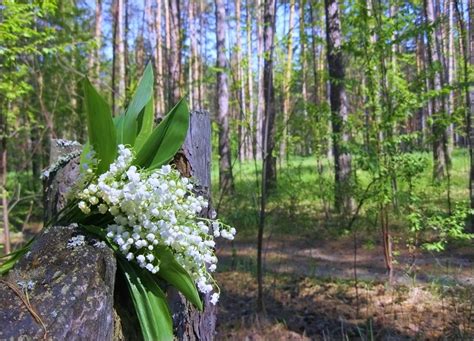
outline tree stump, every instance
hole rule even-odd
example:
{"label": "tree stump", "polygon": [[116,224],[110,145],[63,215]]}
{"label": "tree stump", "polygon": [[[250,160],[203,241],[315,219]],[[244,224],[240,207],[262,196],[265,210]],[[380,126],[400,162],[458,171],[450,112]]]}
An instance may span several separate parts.
{"label": "tree stump", "polygon": [[[0,282],[0,339],[13,338],[67,340],[141,340],[140,328],[123,279],[116,277],[116,260],[111,250],[95,239],[84,235],[75,224],[68,226],[52,226],[41,232],[31,249]],[[197,192],[210,199],[210,183],[211,157],[210,136],[211,132],[209,113],[202,111],[191,112],[190,126],[184,146],[174,159],[174,163],[183,176],[194,177],[198,183]],[[52,166],[44,175],[45,223],[66,204],[66,195],[79,173],[78,144],[61,140],[52,142]],[[196,311],[173,287],[166,288],[173,319],[175,336],[180,340],[213,340],[215,331],[216,317],[215,307],[209,302],[210,296],[203,297],[205,309],[202,313]],[[210,216],[212,211],[209,207],[203,215]]]}

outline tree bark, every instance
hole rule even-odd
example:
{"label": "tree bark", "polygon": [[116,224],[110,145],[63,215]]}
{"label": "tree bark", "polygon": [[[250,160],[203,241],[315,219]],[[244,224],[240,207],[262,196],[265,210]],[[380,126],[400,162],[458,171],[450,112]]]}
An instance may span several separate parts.
{"label": "tree bark", "polygon": [[162,2],[158,0],[156,2],[156,11],[155,16],[156,20],[153,20],[154,25],[153,25],[156,37],[155,55],[156,65],[156,80],[155,85],[156,89],[155,93],[156,95],[156,101],[157,109],[155,117],[161,117],[165,115],[165,92],[163,79],[164,75],[163,62],[162,20]]}
{"label": "tree bark", "polygon": [[[307,40],[305,22],[305,10],[306,0],[300,0],[299,24],[300,46],[301,51],[300,52],[302,87],[303,114],[304,119],[306,120],[308,116],[307,105],[308,101],[307,80],[307,63],[306,48]],[[309,134],[305,134],[305,155],[311,154],[311,147],[310,143]]]}
{"label": "tree bark", "polygon": [[9,208],[8,197],[8,193],[6,188],[7,182],[8,169],[7,138],[7,119],[6,114],[3,110],[0,114],[1,142],[0,161],[1,190],[2,204],[2,215],[4,247],[4,254],[7,254],[11,252],[10,234],[9,217],[8,206]]}
{"label": "tree bark", "polygon": [[247,111],[249,114],[249,130],[247,156],[248,159],[252,158],[256,159],[256,152],[257,154],[256,146],[257,142],[255,132],[257,126],[256,119],[256,114],[254,110],[253,78],[253,73],[252,68],[253,64],[252,53],[252,23],[251,12],[249,1],[246,1],[246,37],[247,57],[246,55],[247,63],[247,95],[246,97],[248,102],[247,105]]}
{"label": "tree bark", "polygon": [[96,0],[95,5],[95,10],[94,37],[94,46],[91,55],[90,54],[88,69],[89,67],[89,74],[92,82],[97,85],[98,83],[98,77],[100,73],[100,53],[102,37],[102,0]]}
{"label": "tree bark", "polygon": [[220,190],[225,192],[234,190],[231,153],[230,144],[229,117],[229,102],[227,71],[227,60],[225,51],[226,41],[226,33],[227,29],[225,7],[223,0],[215,0],[216,12],[216,26],[217,70],[217,114],[219,129],[219,182]]}
{"label": "tree bark", "polygon": [[282,139],[280,145],[280,158],[283,159],[288,156],[288,150],[287,152],[288,142],[288,123],[290,115],[290,105],[291,89],[293,62],[293,23],[295,7],[295,0],[290,0],[289,5],[289,19],[287,45],[287,55],[285,68],[283,82],[283,130]]}
{"label": "tree bark", "polygon": [[180,17],[180,11],[179,0],[169,0],[169,14],[170,30],[169,35],[170,39],[169,60],[170,79],[171,85],[170,91],[171,99],[170,97],[169,109],[173,107],[181,98],[181,56]]}
{"label": "tree bark", "polygon": [[327,56],[329,76],[331,118],[333,133],[333,149],[335,169],[335,208],[340,212],[349,213],[352,209],[352,201],[350,193],[350,184],[352,169],[351,163],[352,159],[350,154],[347,149],[350,136],[347,126],[348,116],[348,108],[347,97],[344,84],[345,80],[345,72],[341,47],[342,43],[342,36],[340,18],[340,10],[337,0],[325,0],[326,24]]}
{"label": "tree bark", "polygon": [[237,78],[236,80],[238,92],[238,99],[240,116],[239,118],[240,122],[239,127],[239,160],[244,160],[246,157],[247,144],[248,128],[248,119],[246,109],[247,109],[245,96],[246,94],[244,83],[244,74],[242,66],[242,59],[241,24],[241,0],[235,0],[235,4],[236,36],[236,58]]}
{"label": "tree bark", "polygon": [[273,80],[273,58],[275,19],[276,5],[276,0],[265,0],[264,5],[264,50],[265,54],[264,67],[264,123],[262,136],[263,140],[262,177],[260,199],[260,215],[257,240],[257,282],[258,286],[257,299],[257,311],[260,312],[264,311],[263,290],[263,260],[262,256],[263,246],[263,234],[265,225],[266,207],[266,201],[269,189],[276,184],[276,160],[273,155],[274,145],[275,98]]}
{"label": "tree bark", "polygon": [[[435,96],[432,100],[432,115],[433,155],[434,165],[433,174],[434,180],[441,180],[446,174],[447,145],[446,144],[446,131],[440,119],[439,115],[441,115],[443,110],[443,101],[441,92],[442,86],[442,71],[438,70],[443,67],[439,52],[440,50],[438,40],[436,34],[436,30],[432,30],[428,35],[428,60],[430,64],[438,69],[433,72],[434,73],[430,81],[430,88],[436,92]],[[429,25],[434,25],[435,19],[433,0],[424,0],[424,7],[426,20]]]}
{"label": "tree bark", "polygon": [[190,32],[189,36],[190,42],[190,47],[189,72],[189,78],[188,82],[189,88],[189,100],[191,108],[200,108],[199,99],[199,92],[198,75],[199,71],[197,47],[197,34],[196,25],[195,4],[193,0],[190,0],[188,4],[189,22],[189,28]]}
{"label": "tree bark", "polygon": [[126,84],[125,81],[124,37],[123,16],[123,0],[113,0],[113,61],[112,84],[112,104],[114,116],[119,114],[119,109],[125,97]]}
{"label": "tree bark", "polygon": [[[455,77],[455,68],[456,62],[455,58],[454,37],[454,0],[447,0],[448,21],[447,22],[447,41],[448,39],[447,48],[447,83],[449,87],[454,87]],[[454,127],[453,123],[450,123],[447,128],[447,151],[448,155],[452,155],[454,147]],[[454,92],[453,88],[450,88],[448,96],[447,107],[447,111],[448,119],[451,120],[454,113],[455,107],[455,99]]]}
{"label": "tree bark", "polygon": [[258,63],[257,86],[257,101],[256,124],[256,141],[255,148],[258,152],[256,154],[258,158],[263,158],[263,134],[264,128],[263,124],[264,110],[264,78],[263,74],[264,64],[264,55],[263,20],[263,5],[262,0],[256,0],[257,24],[257,53]]}
{"label": "tree bark", "polygon": [[[275,22],[276,0],[265,0],[264,7],[264,71],[264,82],[263,86],[264,90],[264,107],[263,130],[263,156],[264,164],[263,168],[265,187],[267,190],[276,186],[276,158],[273,154],[275,146],[275,120],[276,116],[275,99],[275,93],[273,81],[273,60],[274,42]],[[267,195],[266,191],[263,195]]]}
{"label": "tree bark", "polygon": [[[468,118],[469,140],[470,166],[470,194],[471,208],[474,209],[474,128],[473,124],[474,120],[474,84],[471,82],[469,86],[469,109]],[[469,43],[470,67],[474,69],[474,0],[469,0]],[[471,231],[474,232],[474,215],[471,214]]]}

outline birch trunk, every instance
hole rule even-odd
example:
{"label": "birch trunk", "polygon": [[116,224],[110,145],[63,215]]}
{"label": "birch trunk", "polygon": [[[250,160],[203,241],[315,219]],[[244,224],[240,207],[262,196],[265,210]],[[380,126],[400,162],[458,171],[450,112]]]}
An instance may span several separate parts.
{"label": "birch trunk", "polygon": [[288,141],[288,122],[290,114],[290,103],[292,74],[293,52],[293,22],[295,6],[295,0],[290,0],[289,5],[289,17],[287,48],[287,56],[284,75],[283,84],[283,130],[282,139],[280,145],[280,159],[287,159],[288,153],[287,149]]}
{"label": "birch trunk", "polygon": [[230,143],[229,120],[229,102],[227,71],[227,59],[225,51],[226,43],[226,33],[227,29],[225,7],[224,0],[215,0],[216,24],[217,28],[216,32],[217,64],[217,114],[219,129],[219,182],[220,190],[224,193],[228,191],[232,192],[234,188],[233,179]]}

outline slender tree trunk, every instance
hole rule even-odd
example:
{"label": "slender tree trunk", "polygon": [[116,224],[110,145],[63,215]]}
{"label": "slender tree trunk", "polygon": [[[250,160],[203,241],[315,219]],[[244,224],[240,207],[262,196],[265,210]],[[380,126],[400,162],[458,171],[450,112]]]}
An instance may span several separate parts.
{"label": "slender tree trunk", "polygon": [[252,51],[252,27],[250,3],[248,0],[246,2],[246,24],[247,42],[246,40],[247,48],[247,87],[248,111],[250,118],[250,127],[249,125],[250,133],[248,139],[248,150],[247,159],[252,157],[256,160],[257,151],[256,147],[257,143],[255,132],[257,126],[256,115],[254,111],[253,79],[252,64],[253,66]]}
{"label": "slender tree trunk", "polygon": [[166,95],[167,95],[165,109],[168,109],[172,107],[171,98],[172,86],[170,69],[171,61],[171,30],[169,0],[162,1],[164,5],[165,19],[165,40],[166,62],[167,67],[166,82],[166,90],[167,88]]}
{"label": "slender tree trunk", "polygon": [[102,31],[101,33],[102,25],[102,0],[96,0],[95,5],[95,13],[94,36],[94,41],[95,45],[89,59],[88,70],[89,75],[92,81],[97,87],[98,83],[98,79],[100,72],[100,55],[102,36]]}
{"label": "slender tree trunk", "polygon": [[155,37],[155,46],[153,50],[153,58],[155,73],[155,117],[157,118],[162,117],[165,113],[165,99],[164,95],[163,68],[163,56],[162,21],[162,0],[154,0],[155,4],[155,8],[154,15],[149,18],[149,29],[152,37]]}
{"label": "slender tree trunk", "polygon": [[314,5],[312,1],[309,1],[310,14],[311,18],[312,36],[312,41],[313,63],[312,67],[313,71],[313,76],[314,80],[313,84],[313,88],[314,104],[320,104],[320,87],[319,66],[319,60],[320,54],[318,50],[319,44],[317,44],[318,30],[317,32],[318,23],[317,21],[318,15],[314,13],[316,10]]}
{"label": "slender tree trunk", "polygon": [[226,192],[228,191],[233,192],[234,188],[233,179],[230,143],[229,120],[229,102],[227,71],[227,61],[225,49],[226,45],[226,35],[227,31],[225,5],[223,0],[215,0],[216,12],[216,24],[217,28],[216,32],[217,62],[217,112],[219,128],[219,183],[221,191]]}
{"label": "slender tree trunk", "polygon": [[288,156],[288,123],[290,115],[290,104],[291,89],[292,75],[293,53],[293,23],[295,7],[295,0],[290,0],[289,5],[289,18],[287,48],[287,56],[284,74],[283,85],[283,129],[282,140],[280,144],[280,158],[283,159]]}
{"label": "slender tree trunk", "polygon": [[[443,110],[443,106],[441,94],[442,84],[442,76],[440,70],[435,70],[434,74],[431,80],[431,88],[436,92],[436,96],[432,100],[433,117],[432,121],[433,147],[433,155],[434,163],[433,176],[435,180],[440,180],[446,175],[446,132],[439,118]],[[435,67],[442,67],[442,62],[439,55],[439,46],[435,29],[428,34],[428,60],[431,65]],[[435,21],[433,0],[424,0],[424,6],[426,19],[428,24],[433,25]]]}
{"label": "slender tree trunk", "polygon": [[1,141],[0,170],[1,184],[2,210],[4,242],[4,254],[7,254],[11,252],[10,233],[9,218],[9,214],[8,210],[9,206],[8,199],[8,193],[6,188],[8,171],[7,164],[8,159],[7,152],[7,119],[5,111],[1,110],[0,115]]}
{"label": "slender tree trunk", "polygon": [[181,55],[180,14],[179,0],[169,0],[170,34],[170,50],[168,51],[169,55],[169,64],[171,87],[170,91],[171,99],[169,105],[171,107],[175,105],[181,98]]}
{"label": "slender tree trunk", "polygon": [[[447,47],[447,83],[449,87],[454,87],[455,67],[456,63],[455,59],[454,38],[454,0],[447,0],[448,21],[447,22],[447,36],[448,40]],[[447,128],[447,147],[448,155],[452,155],[452,153],[454,146],[454,127],[453,123],[450,123]],[[449,91],[447,105],[447,109],[448,118],[451,119],[453,115],[455,108],[455,103],[454,90],[451,88]]]}
{"label": "slender tree trunk", "polygon": [[191,75],[190,80],[191,87],[189,96],[192,98],[192,103],[195,109],[201,108],[201,105],[199,97],[199,69],[198,46],[198,35],[196,27],[196,3],[192,0],[190,0],[189,5],[190,36],[191,48],[191,57],[189,66],[191,71]]}
{"label": "slender tree trunk", "polygon": [[113,109],[114,116],[119,114],[119,109],[125,97],[126,84],[125,81],[125,63],[124,54],[125,56],[124,39],[123,14],[123,0],[113,0],[113,63],[112,86],[113,91],[112,95]]}
{"label": "slender tree trunk", "polygon": [[257,310],[260,312],[264,310],[263,295],[263,261],[262,257],[263,241],[263,235],[265,222],[266,199],[268,194],[268,190],[276,185],[276,159],[273,155],[273,151],[275,146],[275,125],[274,127],[276,113],[275,108],[275,97],[273,81],[273,60],[274,40],[276,0],[265,0],[264,5],[264,50],[265,54],[264,67],[264,110],[265,108],[263,139],[263,161],[262,180],[261,184],[262,188],[261,195],[260,219],[258,232],[257,251],[257,279],[258,283],[257,306]]}
{"label": "slender tree trunk", "polygon": [[[306,0],[300,0],[299,24],[300,46],[300,51],[302,86],[303,113],[303,116],[306,121],[308,115],[307,110],[308,97],[307,84],[307,67],[306,46],[307,40],[305,28],[305,8]],[[307,155],[311,153],[311,145],[308,146],[309,141],[309,135],[305,142],[306,148],[305,154]]]}
{"label": "slender tree trunk", "polygon": [[129,10],[129,0],[124,0],[124,31],[123,46],[124,44],[123,51],[124,69],[125,69],[124,73],[124,77],[125,89],[129,86],[130,76],[130,71],[129,48],[129,42],[130,26],[129,19],[130,21]]}
{"label": "slender tree trunk", "polygon": [[[471,208],[474,209],[474,128],[473,124],[474,120],[474,84],[471,82],[469,86],[469,117],[468,121],[469,137],[470,168],[470,192]],[[470,67],[474,69],[474,0],[469,0],[469,43]],[[471,231],[474,232],[474,215],[471,215]]]}
{"label": "slender tree trunk", "polygon": [[[138,34],[135,40],[135,59],[136,69],[135,74],[142,76],[145,66],[145,43],[144,39],[145,31],[145,24],[151,15],[151,6],[149,0],[145,0],[144,5],[144,9],[140,26]],[[128,70],[128,63],[126,63],[127,67],[126,69]],[[126,54],[128,57],[128,52]],[[124,45],[127,46],[127,44]]]}
{"label": "slender tree trunk", "polygon": [[264,75],[264,107],[263,130],[263,143],[264,175],[266,189],[273,188],[276,184],[276,158],[273,152],[275,148],[275,120],[276,116],[275,99],[275,93],[273,81],[273,60],[274,42],[275,22],[276,0],[265,0],[264,7],[264,67],[263,71]]}
{"label": "slender tree trunk", "polygon": [[347,146],[350,136],[347,126],[348,114],[348,108],[347,97],[344,84],[345,80],[345,74],[343,58],[341,46],[342,44],[342,36],[340,18],[340,10],[337,0],[325,0],[326,22],[327,56],[329,72],[330,101],[331,111],[331,118],[333,133],[333,149],[335,169],[335,208],[340,212],[349,213],[352,209],[352,201],[350,193],[350,183],[352,170],[351,161],[351,155],[347,150]]}
{"label": "slender tree trunk", "polygon": [[256,118],[257,116],[256,137],[256,144],[257,154],[258,158],[263,158],[263,138],[262,133],[264,130],[263,124],[264,110],[264,78],[263,74],[264,64],[264,53],[263,22],[263,5],[262,0],[257,0],[256,4],[257,18],[257,46],[258,64],[257,89],[257,111]]}
{"label": "slender tree trunk", "polygon": [[246,109],[245,89],[244,82],[244,75],[242,65],[242,53],[241,30],[241,0],[235,0],[235,4],[236,36],[236,41],[237,81],[237,85],[239,100],[240,123],[239,128],[239,160],[244,160],[246,157],[247,141],[248,129],[248,119]]}

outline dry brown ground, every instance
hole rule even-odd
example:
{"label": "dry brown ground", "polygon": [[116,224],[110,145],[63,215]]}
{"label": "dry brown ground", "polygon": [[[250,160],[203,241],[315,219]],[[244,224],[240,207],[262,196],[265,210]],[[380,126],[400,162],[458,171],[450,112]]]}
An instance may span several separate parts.
{"label": "dry brown ground", "polygon": [[255,315],[256,284],[255,275],[255,244],[244,242],[222,245],[218,250],[222,271],[216,275],[222,290],[218,321],[218,340],[337,340],[346,339],[407,340],[415,339],[424,340],[448,339],[457,340],[474,340],[474,248],[470,247],[438,254],[420,253],[414,258],[403,249],[398,257],[393,285],[387,285],[383,262],[379,248],[368,250],[360,247],[358,259],[358,274],[363,280],[359,282],[357,297],[353,279],[353,255],[350,239],[322,243],[285,238],[268,241],[265,256],[266,271],[265,286],[266,315]]}

